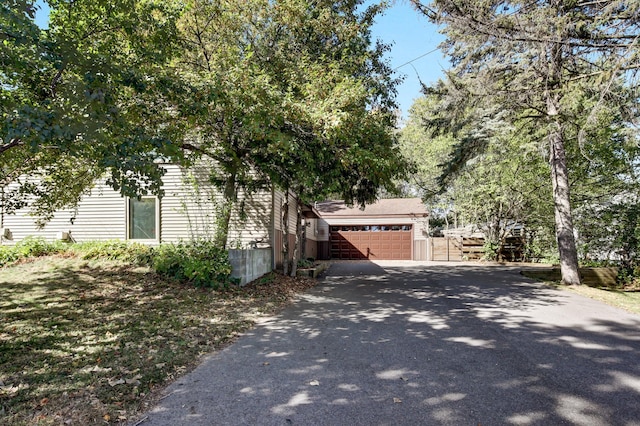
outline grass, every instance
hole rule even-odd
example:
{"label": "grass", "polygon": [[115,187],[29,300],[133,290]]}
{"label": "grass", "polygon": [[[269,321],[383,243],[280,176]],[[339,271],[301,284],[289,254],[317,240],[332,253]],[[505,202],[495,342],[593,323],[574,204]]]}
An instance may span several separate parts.
{"label": "grass", "polygon": [[0,425],[80,425],[125,423],[150,407],[159,391],[169,383],[195,366],[204,354],[220,349],[253,325],[258,318],[271,314],[287,304],[296,293],[312,286],[314,281],[270,275],[253,285],[222,291],[195,288],[162,278],[148,269],[116,261],[84,260],[77,257],[52,256],[38,259],[0,270]]}
{"label": "grass", "polygon": [[618,308],[640,315],[640,283],[635,283],[631,285],[622,286],[609,279],[601,280],[584,280],[584,284],[579,286],[566,286],[560,284],[560,276],[558,270],[542,270],[528,270],[521,272],[526,276],[545,282],[550,285],[588,297]]}
{"label": "grass", "polygon": [[561,286],[561,288],[565,289],[590,298],[601,301],[609,305],[640,315],[640,289],[628,290],[623,290],[608,288],[597,288],[583,285],[581,286]]}

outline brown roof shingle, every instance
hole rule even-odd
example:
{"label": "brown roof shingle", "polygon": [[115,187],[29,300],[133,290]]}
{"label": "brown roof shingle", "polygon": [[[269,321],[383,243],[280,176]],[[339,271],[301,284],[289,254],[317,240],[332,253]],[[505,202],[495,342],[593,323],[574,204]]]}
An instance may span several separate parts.
{"label": "brown roof shingle", "polygon": [[394,199],[382,199],[373,204],[367,205],[364,210],[356,206],[349,207],[342,201],[327,201],[317,203],[315,207],[322,217],[353,217],[376,216],[427,216],[428,212],[420,198],[396,198]]}

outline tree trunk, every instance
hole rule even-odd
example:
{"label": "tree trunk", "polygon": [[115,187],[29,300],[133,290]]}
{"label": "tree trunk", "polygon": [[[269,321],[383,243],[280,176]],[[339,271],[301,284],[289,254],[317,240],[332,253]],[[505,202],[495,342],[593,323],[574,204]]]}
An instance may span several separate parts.
{"label": "tree trunk", "polygon": [[578,261],[577,250],[574,236],[571,210],[570,203],[570,192],[565,150],[564,149],[563,138],[560,124],[556,123],[549,137],[550,149],[550,161],[554,203],[556,234],[560,260],[562,283],[569,285],[580,285],[580,280],[578,266]]}
{"label": "tree trunk", "polygon": [[294,248],[291,275],[293,277],[295,277],[297,273],[297,262],[299,257],[302,228],[302,214],[300,201],[298,198],[296,201],[297,205],[296,212],[297,212],[296,219],[296,231]]}
{"label": "tree trunk", "polygon": [[554,43],[549,46],[549,79],[550,83],[545,93],[547,104],[547,114],[550,120],[549,144],[550,154],[549,158],[551,173],[554,204],[556,235],[559,253],[562,281],[565,285],[580,285],[578,266],[578,261],[570,203],[570,191],[566,155],[564,145],[564,134],[562,122],[560,117],[561,99],[560,91],[562,80],[563,47],[558,43]]}
{"label": "tree trunk", "polygon": [[236,182],[236,173],[230,173],[226,180],[223,195],[223,200],[217,220],[215,243],[218,246],[224,249],[226,248],[227,244],[231,214],[236,198],[237,193]]}

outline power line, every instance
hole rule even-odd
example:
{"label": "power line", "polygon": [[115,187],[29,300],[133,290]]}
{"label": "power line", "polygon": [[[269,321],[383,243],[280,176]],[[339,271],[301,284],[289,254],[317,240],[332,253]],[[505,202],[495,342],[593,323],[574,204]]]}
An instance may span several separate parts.
{"label": "power line", "polygon": [[401,65],[394,68],[394,71],[398,70],[400,68],[410,64],[416,61],[417,60],[422,58],[426,56],[439,50],[439,48],[436,48],[419,56]]}

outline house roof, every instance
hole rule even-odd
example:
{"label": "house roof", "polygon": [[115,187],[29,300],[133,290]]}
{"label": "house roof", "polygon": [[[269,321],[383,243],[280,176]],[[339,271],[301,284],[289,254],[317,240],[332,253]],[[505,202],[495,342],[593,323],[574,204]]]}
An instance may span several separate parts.
{"label": "house roof", "polygon": [[364,210],[356,206],[350,207],[345,204],[344,201],[328,201],[316,203],[315,207],[321,217],[348,217],[387,216],[391,217],[396,216],[418,216],[423,217],[428,216],[428,212],[420,198],[396,198],[392,199],[382,199],[373,204],[367,205]]}

